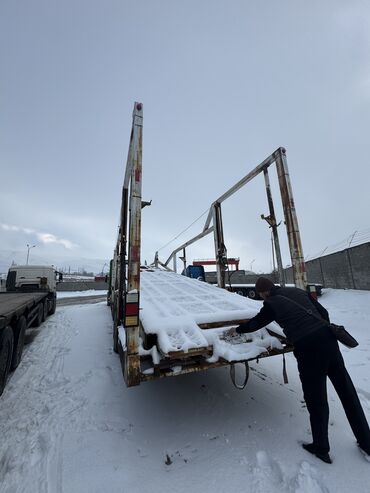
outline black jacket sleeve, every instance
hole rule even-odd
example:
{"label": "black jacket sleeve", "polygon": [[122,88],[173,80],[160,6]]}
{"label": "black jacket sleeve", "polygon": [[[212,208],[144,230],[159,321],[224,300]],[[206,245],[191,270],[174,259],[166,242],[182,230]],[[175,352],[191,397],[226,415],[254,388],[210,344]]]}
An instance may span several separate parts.
{"label": "black jacket sleeve", "polygon": [[311,296],[309,296],[310,298],[310,300],[315,307],[318,312],[323,319],[330,323],[330,320],[328,311],[315,299]]}
{"label": "black jacket sleeve", "polygon": [[257,315],[247,322],[240,325],[235,329],[238,334],[246,333],[250,333],[260,329],[264,327],[270,323],[274,320],[274,314],[272,309],[268,305],[264,303],[263,307]]}

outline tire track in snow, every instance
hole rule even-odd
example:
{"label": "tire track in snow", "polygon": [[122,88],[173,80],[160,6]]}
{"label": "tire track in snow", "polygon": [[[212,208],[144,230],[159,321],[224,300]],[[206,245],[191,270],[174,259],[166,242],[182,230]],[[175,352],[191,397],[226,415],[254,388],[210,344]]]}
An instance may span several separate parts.
{"label": "tire track in snow", "polygon": [[[1,405],[6,415],[0,424],[1,445],[0,474],[4,485],[13,485],[12,489],[4,490],[0,489],[1,492],[33,492],[44,493],[55,490],[55,484],[61,492],[61,457],[59,456],[60,444],[63,434],[63,422],[84,405],[86,399],[79,395],[79,391],[90,376],[85,374],[74,382],[65,377],[63,372],[65,355],[70,351],[70,343],[76,332],[64,309],[43,325],[43,330],[37,335],[37,343],[31,344],[22,362],[3,395]],[[25,477],[28,483],[23,484]]]}

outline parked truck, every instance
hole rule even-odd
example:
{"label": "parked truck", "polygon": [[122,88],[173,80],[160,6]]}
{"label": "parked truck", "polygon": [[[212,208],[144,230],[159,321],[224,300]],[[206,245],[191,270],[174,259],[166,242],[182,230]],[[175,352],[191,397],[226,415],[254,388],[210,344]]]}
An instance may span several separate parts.
{"label": "parked truck", "polygon": [[38,327],[50,315],[54,314],[56,309],[56,294],[57,274],[54,268],[50,266],[26,265],[22,266],[13,266],[9,269],[6,281],[6,292],[0,292],[0,395],[2,394],[6,384],[9,372],[15,370],[21,361],[26,331],[29,327]]}

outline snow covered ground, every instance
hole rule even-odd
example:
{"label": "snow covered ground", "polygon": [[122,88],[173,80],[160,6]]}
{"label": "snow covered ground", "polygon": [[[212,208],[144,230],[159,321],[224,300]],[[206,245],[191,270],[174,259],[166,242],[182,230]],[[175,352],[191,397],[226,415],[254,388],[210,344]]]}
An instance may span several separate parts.
{"label": "snow covered ground", "polygon": [[102,295],[106,295],[108,291],[104,290],[86,290],[84,291],[58,291],[57,294],[57,299],[68,298],[74,297],[78,297],[82,296],[83,297],[97,295],[97,296]]}
{"label": "snow covered ground", "polygon": [[[293,355],[287,354],[289,384],[283,385],[281,356],[253,362],[250,379],[245,391],[238,391],[231,384],[227,368],[170,378],[127,389],[124,384],[118,357],[112,350],[112,341],[110,313],[105,303],[58,308],[54,316],[28,336],[28,342],[22,363],[12,376],[0,401],[0,493],[72,493],[76,492],[185,493],[274,493],[369,492],[370,466],[358,449],[337,397],[329,383],[331,453],[334,463],[326,465],[303,450],[298,442],[310,440],[308,419]],[[366,413],[370,420],[370,292],[326,290],[320,301],[329,309],[333,320],[345,324],[359,340],[360,346],[354,350],[343,349],[343,354],[358,391]]]}

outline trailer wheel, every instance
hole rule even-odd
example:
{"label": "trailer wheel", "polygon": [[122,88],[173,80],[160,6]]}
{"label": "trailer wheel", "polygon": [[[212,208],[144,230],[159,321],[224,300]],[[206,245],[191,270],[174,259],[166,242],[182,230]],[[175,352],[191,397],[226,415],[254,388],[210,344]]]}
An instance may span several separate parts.
{"label": "trailer wheel", "polygon": [[11,365],[13,349],[13,342],[14,338],[12,328],[8,325],[0,334],[0,395],[2,395],[4,389],[6,384]]}
{"label": "trailer wheel", "polygon": [[49,315],[51,315],[55,313],[56,309],[56,296],[54,296],[51,302],[50,310],[49,311]]}
{"label": "trailer wheel", "polygon": [[11,364],[11,369],[13,370],[17,368],[21,360],[24,346],[25,333],[27,326],[26,318],[23,316],[21,316],[18,321],[16,327],[14,337],[14,346]]}
{"label": "trailer wheel", "polygon": [[41,303],[38,305],[38,309],[37,316],[32,324],[33,327],[39,327],[41,324],[43,320],[43,313],[44,309],[43,307],[43,303]]}
{"label": "trailer wheel", "polygon": [[249,289],[248,292],[248,297],[252,299],[256,299],[257,295],[256,296],[256,291],[253,289]]}

